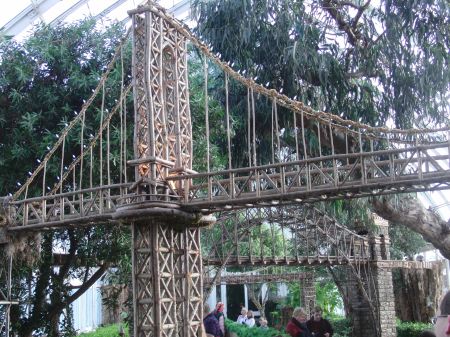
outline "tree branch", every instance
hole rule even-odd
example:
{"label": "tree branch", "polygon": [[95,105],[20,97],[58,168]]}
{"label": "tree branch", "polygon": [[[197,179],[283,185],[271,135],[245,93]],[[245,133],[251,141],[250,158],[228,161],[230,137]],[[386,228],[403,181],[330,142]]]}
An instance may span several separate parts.
{"label": "tree branch", "polygon": [[368,0],[363,6],[359,7],[358,11],[354,19],[353,20],[352,27],[353,29],[357,29],[357,25],[359,20],[363,14],[364,12],[368,7],[371,1],[372,0]]}
{"label": "tree branch", "polygon": [[322,7],[325,11],[329,13],[334,20],[338,26],[338,28],[346,33],[349,41],[351,45],[356,46],[358,41],[360,37],[360,33],[354,31],[352,26],[346,21],[342,15],[337,9],[332,0],[322,0]]}
{"label": "tree branch", "polygon": [[103,263],[99,268],[88,280],[79,287],[77,291],[60,303],[49,310],[49,317],[53,317],[55,315],[59,315],[64,308],[69,305],[77,299],[91,287],[105,272],[109,266],[109,263]]}
{"label": "tree branch", "polygon": [[425,240],[431,243],[440,251],[442,255],[448,259],[450,259],[450,223],[443,220],[439,215],[423,206],[417,199],[407,198],[403,199],[397,207],[391,202],[385,198],[382,201],[374,199],[372,203],[374,210],[377,214],[385,219],[405,226],[422,235]]}

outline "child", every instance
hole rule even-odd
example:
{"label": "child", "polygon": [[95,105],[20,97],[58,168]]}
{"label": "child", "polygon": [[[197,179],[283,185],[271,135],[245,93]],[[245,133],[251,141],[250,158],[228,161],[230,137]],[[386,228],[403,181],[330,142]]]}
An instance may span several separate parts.
{"label": "child", "polygon": [[263,329],[268,329],[268,325],[267,325],[268,323],[266,319],[262,318],[259,320],[260,324],[260,328]]}

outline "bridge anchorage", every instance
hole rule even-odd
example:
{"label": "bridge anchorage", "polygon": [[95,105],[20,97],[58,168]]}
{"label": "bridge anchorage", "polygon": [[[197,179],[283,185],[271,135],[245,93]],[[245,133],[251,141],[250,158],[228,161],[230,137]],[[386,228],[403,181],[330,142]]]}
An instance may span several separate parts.
{"label": "bridge anchorage", "polygon": [[[373,243],[382,239],[373,237],[371,242],[349,230],[307,203],[337,199],[450,188],[449,128],[434,130],[392,130],[372,127],[313,110],[298,102],[243,77],[216,56],[181,24],[155,4],[131,10],[133,40],[132,83],[124,83],[110,92],[120,92],[119,103],[102,117],[96,136],[88,136],[84,127],[86,112],[96,96],[108,85],[108,75],[119,57],[120,46],[93,94],[25,184],[10,198],[0,205],[0,241],[15,234],[59,228],[110,223],[124,223],[132,226],[134,336],[197,337],[203,317],[203,263],[221,268],[230,265],[346,265],[351,271],[360,294],[371,293],[388,278],[394,264],[379,250],[375,255]],[[194,45],[205,58],[214,62],[224,72],[226,112],[229,123],[228,81],[233,81],[248,91],[248,166],[232,167],[231,157],[232,143],[227,127],[228,168],[218,172],[211,172],[209,150],[206,155],[207,172],[193,172],[193,139],[188,87],[187,43]],[[273,133],[272,161],[258,162],[255,103],[259,96],[272,103]],[[133,88],[134,118],[134,135],[132,140],[126,138],[126,131],[120,138],[120,166],[111,165],[109,134],[111,128],[125,130],[123,104]],[[273,248],[271,254],[253,247],[249,230],[263,231],[262,222],[274,224],[272,231],[281,230],[283,246]],[[213,249],[201,259],[200,229],[215,222],[214,212],[223,212],[217,226],[221,232],[222,250]],[[280,147],[278,113],[291,113],[292,123],[282,127],[295,135],[295,148],[289,156],[282,156],[287,150]],[[65,139],[70,136],[81,141],[80,154],[66,169],[64,153]],[[316,135],[320,150],[315,157],[307,150],[306,126]],[[361,278],[375,265],[387,271],[382,278]],[[60,180],[48,176],[47,167],[52,159],[55,167],[60,167]],[[10,291],[0,292],[0,304],[14,305]],[[205,108],[207,148],[210,141],[207,102]],[[10,290],[10,268],[0,275]],[[372,318],[379,322],[378,307],[371,306]],[[243,239],[248,247],[246,256],[239,247]],[[380,329],[376,328],[365,336],[380,336]],[[205,248],[217,239],[212,231]],[[99,161],[99,172],[93,172],[93,161]],[[55,182],[54,188],[45,188],[52,178]],[[133,153],[132,160],[127,155],[127,147]],[[382,336],[393,336],[391,330]],[[96,145],[101,151],[92,151]]]}

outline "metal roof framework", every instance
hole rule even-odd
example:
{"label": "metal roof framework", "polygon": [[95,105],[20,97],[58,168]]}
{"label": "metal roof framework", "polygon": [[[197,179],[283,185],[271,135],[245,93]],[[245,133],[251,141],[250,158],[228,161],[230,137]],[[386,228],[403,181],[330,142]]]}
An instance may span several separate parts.
{"label": "metal roof framework", "polygon": [[[30,0],[30,4],[4,24],[0,29],[0,33],[4,36],[13,37],[19,37],[29,32],[32,27],[38,23],[55,24],[63,22],[69,22],[82,17],[90,16],[99,20],[106,19],[116,20],[122,22],[127,22],[129,18],[127,11],[133,9],[143,2],[136,0],[63,0]],[[161,0],[160,5],[167,8],[169,12],[177,18],[184,21],[189,18],[190,0]],[[9,6],[14,6],[14,4],[9,4]]]}

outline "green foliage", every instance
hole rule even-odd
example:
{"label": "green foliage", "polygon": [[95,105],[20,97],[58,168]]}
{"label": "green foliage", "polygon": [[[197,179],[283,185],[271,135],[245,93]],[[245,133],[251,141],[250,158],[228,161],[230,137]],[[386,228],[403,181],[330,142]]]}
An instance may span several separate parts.
{"label": "green foliage", "polygon": [[[89,98],[110,59],[111,55],[124,31],[120,24],[114,25],[106,29],[101,27],[93,19],[74,23],[69,25],[39,26],[31,37],[22,42],[8,40],[0,42],[0,124],[2,128],[0,135],[0,196],[16,191],[18,182],[23,183],[27,177],[26,171],[32,172],[51,146],[56,142],[57,136],[68,121],[72,120],[75,112],[80,111],[83,101]],[[85,128],[86,134],[93,133],[94,121],[98,125],[100,98],[96,98],[93,109],[87,115]],[[69,164],[73,155],[78,155],[80,141],[69,137],[66,141],[65,165]],[[59,169],[49,164],[47,168],[47,184],[51,187],[59,173]],[[110,82],[120,83],[122,73],[116,69],[111,72]],[[130,48],[125,47],[124,67],[128,70],[131,59]],[[109,108],[114,102],[111,97],[119,97],[112,92],[108,92],[105,107]],[[111,149],[118,152],[117,139],[112,132]],[[35,191],[28,190],[28,196],[34,195]]]}
{"label": "green foliage", "polygon": [[333,314],[337,308],[343,308],[343,303],[341,295],[334,282],[329,281],[324,279],[324,281],[315,283],[316,291],[316,303],[322,308],[323,312],[327,315]]}
{"label": "green foliage", "polygon": [[352,329],[351,320],[348,318],[338,317],[334,317],[330,316],[332,317],[326,317],[332,325],[334,332],[333,336],[336,337],[350,337],[351,335]]}
{"label": "green foliage", "polygon": [[397,321],[397,337],[419,337],[420,333],[424,331],[425,330],[433,330],[433,326],[430,324],[421,323],[415,322],[403,322]]}
{"label": "green foliage", "polygon": [[[190,51],[189,58],[189,76],[190,108],[193,132],[193,150],[195,154],[193,165],[194,170],[201,172],[206,172],[207,144],[206,133],[205,110],[205,97],[203,61],[196,53]],[[218,69],[212,64],[208,64],[208,111],[210,130],[210,149],[209,153],[211,161],[210,166],[212,170],[219,170],[227,168],[226,145],[227,138],[226,131],[226,121],[224,107],[217,96],[217,90],[223,86],[223,78],[220,79]]]}
{"label": "green foliage", "polygon": [[[96,331],[88,333],[83,333],[78,336],[81,337],[119,337],[119,325],[116,324],[108,326],[99,328]],[[125,336],[127,337],[129,336],[128,329],[124,326]]]}
{"label": "green foliage", "polygon": [[[106,66],[124,31],[122,25],[113,25],[107,28],[101,27],[93,20],[85,20],[69,25],[39,26],[31,37],[24,41],[5,40],[0,43],[0,124],[2,128],[0,135],[0,195],[11,193],[17,189],[17,182],[24,182],[27,171],[32,171],[57,139],[59,133],[90,96]],[[65,307],[73,292],[69,279],[89,280],[103,261],[122,266],[129,256],[130,238],[128,228],[96,226],[90,229],[47,231],[30,246],[40,258],[30,263],[29,256],[15,256],[14,297],[30,305],[31,311],[29,315],[24,315],[25,306],[15,306],[11,312],[14,331],[23,336],[43,334],[65,336],[73,336],[71,311],[64,317],[62,327],[58,333],[58,320],[53,318],[58,316]],[[97,98],[86,116],[85,133],[95,133],[93,125],[98,125],[101,99]],[[69,136],[65,142],[65,166],[80,150],[80,140]],[[67,261],[56,270],[52,264],[52,246],[55,242],[67,255]],[[56,181],[60,171],[59,165],[48,163],[46,181],[49,187]],[[119,134],[113,130],[111,137],[112,158],[119,150]],[[130,69],[131,54],[129,46],[125,46],[123,58],[125,69]],[[115,67],[107,84],[121,82],[121,71]],[[109,108],[115,103],[113,98],[119,96],[109,91],[104,106]],[[29,189],[28,196],[36,195],[36,191]],[[81,130],[75,130],[79,136]],[[26,289],[33,289],[30,294]]]}
{"label": "green foliage", "polygon": [[425,248],[427,244],[421,235],[404,226],[393,224],[391,224],[389,228],[389,233],[391,242],[390,251],[392,259],[402,259],[405,257],[412,259],[414,255],[420,252]]}
{"label": "green foliage", "polygon": [[194,11],[198,21],[197,32],[220,53],[225,61],[235,62],[235,69],[246,70],[248,76],[258,77],[258,82],[279,90],[291,97],[295,96],[313,107],[338,114],[347,119],[357,120],[374,125],[384,124],[391,117],[398,127],[423,126],[430,122],[439,123],[448,122],[448,97],[450,78],[449,62],[450,36],[448,3],[444,0],[436,0],[427,2],[387,0],[381,1],[379,6],[355,7],[344,5],[335,7],[331,1],[314,2],[282,0],[245,1],[241,0],[209,1],[195,0]]}
{"label": "green foliage", "polygon": [[300,294],[301,290],[300,288],[300,284],[296,282],[297,283],[289,283],[288,286],[288,293],[286,297],[285,304],[288,306],[293,307],[297,307],[302,305],[302,303],[300,303]]}
{"label": "green foliage", "polygon": [[[315,283],[316,291],[316,304],[322,307],[323,311],[326,315],[333,315],[334,311],[338,308],[343,308],[343,303],[341,295],[335,284],[330,280],[326,278],[322,278],[320,281]],[[300,302],[301,285],[297,283],[289,283],[288,286],[289,291],[285,301],[285,304],[292,307],[305,306],[306,304]]]}
{"label": "green foliage", "polygon": [[225,322],[226,330],[232,332],[236,333],[240,337],[289,337],[289,335],[272,328],[264,329],[259,328],[261,327],[254,327],[250,328],[245,325],[237,323],[227,319]]}

